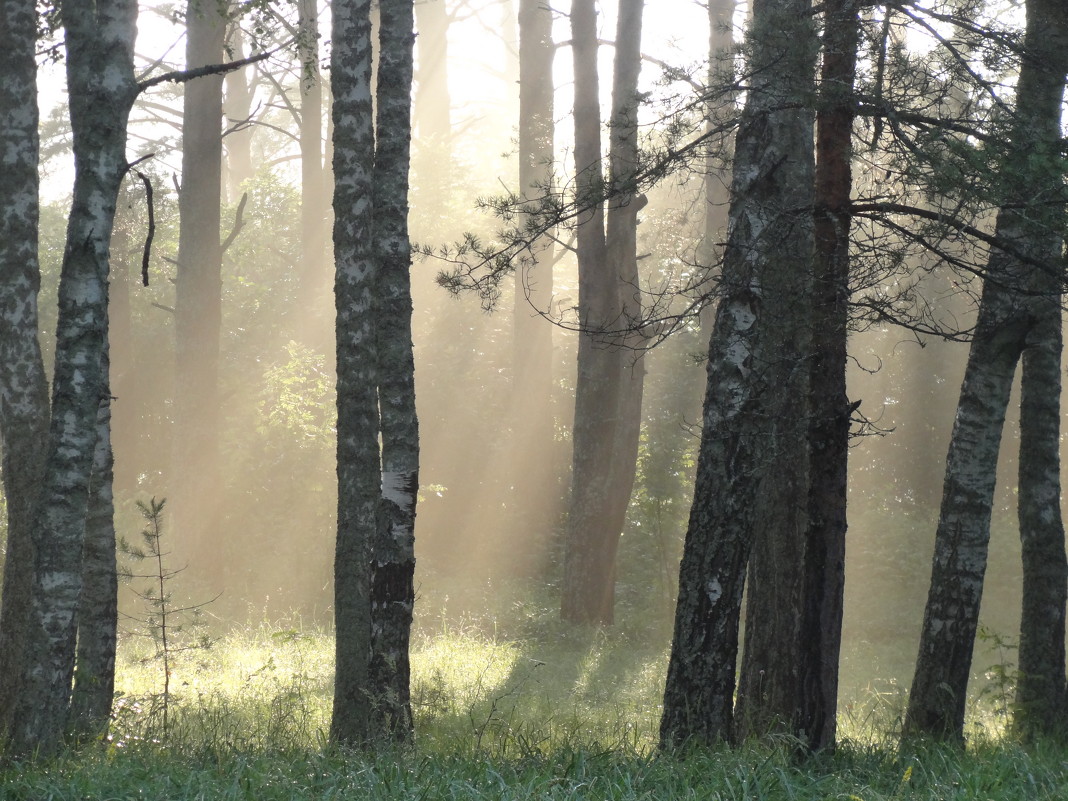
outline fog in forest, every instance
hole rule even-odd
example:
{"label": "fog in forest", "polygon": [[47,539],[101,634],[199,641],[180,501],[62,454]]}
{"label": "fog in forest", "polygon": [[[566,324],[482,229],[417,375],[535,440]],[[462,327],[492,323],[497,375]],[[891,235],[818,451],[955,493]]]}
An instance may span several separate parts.
{"label": "fog in forest", "polygon": [[[224,254],[218,400],[219,459],[212,485],[164,518],[170,561],[186,568],[174,581],[174,594],[201,603],[220,627],[264,620],[330,626],[336,508],[333,302],[329,179],[304,198],[297,118],[302,67],[289,50],[226,80],[222,239],[239,227]],[[537,286],[536,309],[508,277],[492,303],[470,291],[454,296],[437,284],[437,273],[454,265],[438,256],[416,255],[412,270],[421,485],[417,517],[416,628],[431,631],[446,621],[494,630],[495,621],[550,618],[558,613],[575,378],[577,282],[568,231],[560,231],[550,293]],[[851,458],[842,698],[868,688],[894,693],[896,680],[906,684],[914,662],[927,588],[948,441],[968,345],[881,324],[851,335],[850,397],[861,402]],[[489,241],[502,224],[479,202],[518,187],[518,57],[515,0],[429,0],[419,4],[410,217],[412,241],[438,255],[470,231]],[[134,501],[173,496],[175,450],[175,262],[177,258],[181,91],[163,87],[144,97],[132,116],[130,156],[156,155],[139,167],[153,180],[156,229],[147,288],[139,277],[147,221],[144,188],[136,179],[125,183],[113,245],[110,325],[117,530],[129,540],[145,525]],[[647,352],[638,471],[618,556],[616,627],[666,645],[670,637],[678,566],[692,493],[708,334],[692,316]],[[679,291],[715,265],[699,264],[698,249],[705,212],[704,169],[696,162],[651,190],[638,227],[641,281],[667,314],[678,314],[692,300]],[[689,101],[687,78],[707,70],[708,21],[703,8],[685,0],[648,3],[641,86],[648,96],[641,131],[653,141],[672,110]],[[1017,444],[1011,420],[1003,444],[981,623],[1010,639],[1018,628],[1020,573],[1014,489]],[[42,215],[42,325],[49,352],[65,212],[61,196],[68,137],[62,112],[44,107],[43,145],[48,192]],[[570,51],[558,45],[555,70],[555,180],[565,186],[573,180]],[[935,269],[924,275],[916,294],[963,330],[975,319],[976,294]],[[525,391],[517,378],[535,344],[528,336],[531,321],[551,335],[550,369],[537,392]],[[181,35],[162,9],[142,25],[142,57],[157,56]],[[320,105],[320,164],[330,166],[329,91]],[[210,536],[194,544],[183,537],[182,514],[210,520]],[[611,89],[611,47],[602,54],[602,95]],[[985,649],[975,662],[976,673],[999,658]],[[553,38],[567,41],[566,19],[560,17]],[[601,21],[608,40],[613,32],[610,6]],[[181,43],[167,57],[180,66]]]}

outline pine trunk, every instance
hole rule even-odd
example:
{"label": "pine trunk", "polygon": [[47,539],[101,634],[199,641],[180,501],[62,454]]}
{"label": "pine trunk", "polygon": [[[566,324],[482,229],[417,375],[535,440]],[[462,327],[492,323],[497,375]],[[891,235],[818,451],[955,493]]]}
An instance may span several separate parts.
{"label": "pine trunk", "polygon": [[851,174],[854,86],[859,35],[859,9],[856,0],[828,0],[824,7],[823,56],[817,117],[814,235],[813,330],[813,359],[809,398],[810,420],[808,436],[810,465],[809,516],[804,558],[804,596],[800,635],[801,657],[795,733],[812,750],[835,747],[839,662],[844,595],[845,568],[847,467],[851,407],[846,392],[847,326],[848,322]]}
{"label": "pine trunk", "polygon": [[[517,265],[513,317],[513,381],[510,413],[513,435],[510,475],[512,502],[515,508],[511,548],[516,564],[535,570],[536,558],[548,542],[558,511],[554,490],[556,480],[553,469],[552,450],[554,424],[552,406],[553,325],[541,315],[549,311],[552,301],[555,248],[549,235],[534,240],[527,259]],[[554,85],[552,71],[555,51],[552,36],[552,11],[540,0],[521,0],[519,11],[519,180],[521,193],[529,200],[531,219],[536,225],[540,199],[552,190],[552,165],[554,161]]]}
{"label": "pine trunk", "polygon": [[[219,364],[221,321],[221,254],[222,74],[196,78],[185,85],[182,139],[182,172],[179,199],[180,229],[175,311],[176,355],[174,459],[171,494],[177,552],[190,566],[188,577],[207,583],[214,594],[222,590],[224,579],[220,546],[225,540],[219,529]],[[186,69],[222,63],[226,22],[222,14],[224,3],[188,0]]]}

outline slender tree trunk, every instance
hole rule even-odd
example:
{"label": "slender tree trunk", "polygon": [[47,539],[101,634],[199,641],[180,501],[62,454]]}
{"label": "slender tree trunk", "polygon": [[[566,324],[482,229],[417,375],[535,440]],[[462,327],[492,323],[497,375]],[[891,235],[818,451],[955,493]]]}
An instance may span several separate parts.
{"label": "slender tree trunk", "polygon": [[808,434],[810,469],[808,537],[805,546],[803,610],[800,635],[801,656],[795,732],[811,749],[834,748],[845,573],[847,464],[851,407],[846,392],[847,326],[848,322],[851,173],[854,88],[860,22],[858,0],[829,0],[825,4],[819,108],[817,112],[814,235],[813,363],[809,392],[810,421]]}
{"label": "slender tree trunk", "polygon": [[298,50],[301,66],[301,104],[299,134],[301,162],[301,273],[305,291],[310,293],[322,287],[325,276],[323,261],[325,254],[325,235],[324,180],[322,158],[322,122],[323,104],[322,81],[319,68],[319,21],[318,0],[300,0],[298,7],[299,16],[298,27],[299,33]]}
{"label": "slender tree trunk", "polygon": [[[529,259],[517,266],[513,324],[513,377],[511,410],[514,446],[512,458],[515,544],[513,548],[523,562],[530,565],[538,544],[545,544],[558,511],[553,496],[554,478],[551,455],[554,422],[551,404],[553,326],[540,315],[548,311],[552,300],[555,249],[549,235],[537,239],[530,248]],[[538,200],[550,192],[554,159],[554,85],[552,71],[555,51],[552,36],[552,11],[540,0],[521,0],[519,11],[519,128],[520,190],[528,200],[532,218],[538,214]]]}
{"label": "slender tree trunk", "polygon": [[[252,151],[252,141],[254,128],[251,124],[253,94],[248,77],[248,72],[252,67],[229,71],[224,78],[225,96],[223,102],[223,110],[227,132],[224,138],[226,161],[227,195],[232,204],[241,196],[243,183],[255,175]],[[228,52],[231,59],[236,60],[245,58],[244,35],[237,21],[228,26]]]}
{"label": "slender tree trunk", "polygon": [[1023,564],[1023,593],[1019,649],[1019,667],[1014,724],[1024,739],[1046,736],[1065,736],[1065,612],[1068,601],[1068,567],[1066,563],[1064,526],[1061,513],[1060,424],[1062,328],[1059,280],[1044,281],[1050,292],[1036,311],[1036,320],[1022,361],[1019,478],[1019,519]]}
{"label": "slender tree trunk", "polygon": [[420,140],[426,140],[432,137],[440,143],[440,151],[451,152],[451,103],[448,78],[448,30],[450,23],[446,0],[429,0],[415,4],[418,56],[415,75],[415,126]]}
{"label": "slender tree trunk", "polygon": [[[1032,369],[1051,356],[1052,342],[1035,338],[1049,325],[1050,286],[1060,289],[1059,275],[1051,281],[1042,272],[997,250],[991,254],[949,450],[930,586],[915,673],[905,722],[907,734],[962,740],[966,697],[989,542],[990,520],[998,454],[1013,375],[1024,348],[1038,346],[1040,351],[1030,358]],[[1049,169],[1059,146],[1061,109],[1068,63],[1068,32],[1063,4],[1051,0],[1029,0],[1023,54],[1016,91],[1015,119],[1003,171],[1009,190],[997,217],[996,234],[1050,267],[1060,264],[1063,238],[1063,176]],[[1060,560],[1063,556],[1063,534],[1051,513],[1033,508],[1034,499],[1048,500],[1050,479],[1059,482],[1047,449],[1034,441],[1035,434],[1050,435],[1049,412],[1038,408],[1029,385],[1027,444],[1035,451],[1021,454],[1021,466],[1032,457],[1035,463],[1021,471],[1021,520],[1028,579],[1036,579],[1035,551],[1051,548],[1049,537],[1059,538]],[[1036,630],[1028,630],[1027,659],[1036,658],[1032,679],[1040,683],[1060,659],[1057,678],[1046,687],[1060,688],[1048,700],[1056,706],[1063,691],[1063,655],[1039,656],[1032,638]],[[1049,582],[1040,591],[1060,595],[1064,572],[1052,565]],[[1041,691],[1038,683],[1025,682],[1025,693]],[[1027,590],[1029,605],[1036,598]]]}
{"label": "slender tree trunk", "polygon": [[[221,320],[221,254],[222,75],[212,75],[191,80],[185,87],[182,144],[182,181],[179,196],[180,231],[175,313],[176,355],[174,465],[172,475],[171,503],[178,551],[191,566],[190,577],[207,582],[215,593],[222,589],[221,532],[217,530],[219,506],[219,363]],[[211,0],[189,0],[187,11],[187,39],[186,64],[188,69],[224,62],[225,4]]]}
{"label": "slender tree trunk", "polygon": [[32,530],[43,471],[49,424],[48,388],[38,338],[37,298],[40,281],[38,261],[38,110],[36,100],[36,7],[32,0],[3,0],[0,4],[0,26],[6,33],[6,45],[0,53],[0,151],[6,155],[0,175],[0,234],[0,435],[3,441],[3,487],[7,505],[6,555],[0,611],[0,737],[10,729],[12,711],[21,687],[33,570]]}
{"label": "slender tree trunk", "polygon": [[646,339],[644,334],[642,292],[637,259],[637,215],[647,202],[645,196],[638,193],[636,174],[639,166],[638,117],[638,81],[641,63],[641,37],[644,0],[623,0],[619,3],[613,73],[613,103],[610,124],[609,169],[612,178],[611,193],[606,214],[607,261],[616,274],[619,311],[617,326],[623,329],[619,339],[616,368],[620,373],[613,451],[610,463],[611,478],[606,532],[610,545],[608,553],[614,580],[617,550],[634,485],[642,419],[642,404],[644,388]]}
{"label": "slender tree trunk", "polygon": [[[661,746],[666,748],[692,741],[710,743],[731,738],[734,726],[734,698],[740,612],[747,565],[754,542],[772,537],[786,545],[803,537],[807,455],[797,445],[804,442],[807,336],[806,312],[812,243],[809,209],[812,202],[812,115],[796,103],[811,92],[815,43],[809,0],[766,0],[753,7],[749,91],[736,136],[729,235],[710,347],[702,432],[694,494],[680,572],[679,597],[661,721]],[[751,682],[738,734],[759,733],[780,708],[764,697],[763,690],[791,699],[792,668],[779,654],[762,665],[755,660],[756,646],[751,638],[747,643]],[[782,630],[785,659],[795,653],[797,606],[780,609],[785,619],[778,627],[763,617],[747,620],[747,627],[763,626],[762,637]],[[766,669],[763,686],[757,670]],[[792,587],[797,577],[786,575]]]}
{"label": "slender tree trunk", "polygon": [[604,229],[603,178],[601,166],[601,125],[599,108],[598,43],[594,0],[573,0],[571,14],[572,44],[575,81],[574,107],[576,188],[577,202],[584,210],[578,217],[576,247],[579,266],[579,316],[582,329],[579,336],[574,425],[572,435],[573,458],[561,611],[564,621],[611,623],[614,598],[614,567],[608,560],[604,513],[609,491],[610,464],[615,422],[604,411],[615,407],[618,394],[619,373],[613,369],[616,361],[604,334],[615,321],[617,288],[609,269]]}
{"label": "slender tree trunk", "polygon": [[[721,263],[727,234],[730,171],[724,166],[729,162],[730,144],[724,134],[709,141],[705,162],[704,191],[705,210],[703,230],[697,253],[697,264],[709,277]],[[730,71],[734,45],[733,36],[733,20],[736,8],[736,0],[712,0],[707,4],[709,25],[709,62],[706,80],[716,99],[706,108],[706,130],[710,133],[715,124],[735,113],[736,100],[733,94],[723,95],[726,77],[731,75]],[[715,304],[707,297],[701,307],[700,318],[702,332],[709,337],[714,325]],[[699,288],[702,295],[713,291],[712,286],[708,283]]]}
{"label": "slender tree trunk", "polygon": [[75,183],[59,290],[59,311],[50,436],[38,518],[33,533],[37,556],[32,587],[27,679],[16,705],[10,743],[13,753],[52,753],[58,748],[66,726],[74,662],[78,604],[81,591],[81,561],[99,410],[107,384],[103,376],[107,313],[107,277],[110,237],[119,185],[125,170],[126,122],[137,91],[133,71],[133,49],[137,8],[131,0],[101,0],[93,9],[74,3],[61,3],[67,53],[67,75],[75,159]]}
{"label": "slender tree trunk", "polygon": [[610,160],[621,172],[614,176],[608,215],[605,211],[605,189],[601,166],[601,150],[596,18],[593,0],[574,0],[571,17],[575,80],[575,151],[577,203],[585,209],[578,217],[579,307],[580,324],[573,441],[572,483],[568,521],[561,617],[569,622],[608,624],[613,623],[617,549],[633,482],[644,367],[634,343],[641,337],[634,329],[642,315],[634,248],[636,213],[645,200],[636,198],[633,175],[637,149],[636,131],[637,81],[639,66],[642,0],[626,0],[620,8],[613,90],[613,129]]}
{"label": "slender tree trunk", "polygon": [[409,641],[414,601],[414,528],[418,488],[419,446],[415,399],[410,276],[411,251],[408,233],[408,196],[411,134],[411,103],[414,33],[413,0],[380,0],[380,49],[377,91],[377,141],[374,166],[373,203],[374,254],[378,269],[375,317],[377,328],[378,387],[382,438],[382,502],[371,570],[371,675],[376,729],[406,742],[413,736],[410,697]]}
{"label": "slender tree trunk", "polygon": [[336,669],[330,739],[335,744],[364,745],[373,737],[370,687],[371,631],[371,555],[380,503],[380,461],[374,301],[377,280],[372,243],[372,193],[374,162],[374,119],[371,98],[371,45],[370,0],[356,0],[333,6],[331,87],[333,96],[334,144],[334,229],[338,423],[337,428],[338,517],[334,575],[335,590]]}
{"label": "slender tree trunk", "polygon": [[75,680],[71,702],[71,727],[80,737],[97,738],[106,733],[110,718],[114,690],[117,637],[117,596],[118,592],[113,492],[114,464],[111,440],[111,412],[108,347],[106,340],[102,356],[104,391],[98,412],[97,430],[82,560],[82,589],[78,613],[78,631]]}

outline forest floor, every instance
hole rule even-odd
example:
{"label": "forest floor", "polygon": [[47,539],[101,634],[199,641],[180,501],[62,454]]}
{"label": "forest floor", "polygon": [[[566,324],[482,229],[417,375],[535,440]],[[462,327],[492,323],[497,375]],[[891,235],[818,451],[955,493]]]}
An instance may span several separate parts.
{"label": "forest floor", "polygon": [[[904,694],[874,690],[843,705],[838,753],[797,761],[791,742],[694,753],[684,758],[655,753],[666,652],[665,636],[649,638],[624,630],[575,630],[521,609],[512,612],[508,631],[496,630],[484,620],[424,620],[414,641],[412,690],[417,736],[414,748],[371,755],[338,753],[326,748],[333,660],[333,639],[316,628],[275,622],[229,633],[206,649],[195,647],[171,653],[169,694],[163,693],[164,667],[150,637],[128,637],[122,646],[114,724],[107,740],[86,745],[50,763],[5,765],[0,770],[0,799],[166,799],[174,801],[248,799],[617,799],[621,801],[691,799],[764,799],[874,801],[893,799],[1068,799],[1068,752],[1050,746],[1022,748],[1002,736],[997,695],[987,694],[972,707],[968,748],[926,747],[899,749],[896,738]],[[193,647],[198,641],[191,635],[178,643]]]}

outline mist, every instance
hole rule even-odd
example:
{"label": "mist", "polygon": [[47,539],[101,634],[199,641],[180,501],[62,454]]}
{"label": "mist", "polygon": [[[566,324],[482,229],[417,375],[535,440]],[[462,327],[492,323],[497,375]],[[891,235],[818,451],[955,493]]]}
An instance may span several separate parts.
{"label": "mist", "polygon": [[[559,603],[575,391],[577,274],[569,232],[558,232],[549,293],[506,279],[490,300],[474,291],[450,294],[437,279],[467,231],[490,242],[502,226],[483,201],[518,187],[518,55],[515,2],[429,2],[419,4],[410,202],[411,238],[421,246],[412,268],[416,381],[422,458],[416,532],[417,631],[459,624],[492,631],[499,621],[554,617]],[[221,239],[233,239],[223,253],[218,406],[219,436],[215,484],[167,512],[165,533],[176,595],[201,604],[217,629],[267,620],[329,627],[336,514],[334,368],[328,84],[318,118],[320,183],[302,185],[302,158],[293,107],[299,101],[301,65],[286,52],[228,79]],[[850,397],[862,400],[851,456],[842,698],[901,691],[912,670],[923,612],[948,442],[968,344],[872,324],[851,335]],[[117,531],[134,539],[143,524],[134,502],[175,493],[175,295],[181,143],[176,121],[182,94],[168,89],[134,109],[130,159],[155,154],[142,168],[153,182],[156,231],[146,287],[140,280],[147,202],[139,181],[126,181],[112,248],[110,318]],[[646,384],[637,475],[618,555],[616,627],[655,647],[668,645],[698,442],[709,331],[692,315],[645,353]],[[699,259],[705,200],[702,169],[697,167],[670,177],[650,192],[638,226],[641,279],[668,317],[684,312],[702,273],[716,267]],[[688,91],[685,78],[707,68],[707,22],[703,10],[684,0],[662,0],[645,34],[643,135],[655,140],[660,122]],[[1016,437],[1011,419],[1003,441],[982,621],[994,633],[1012,634],[1019,623],[1021,575],[1015,506]],[[48,359],[65,214],[61,198],[47,198],[42,224],[42,338]],[[562,186],[573,176],[569,55],[561,47],[555,56],[555,175]],[[976,311],[969,296],[933,279],[923,289],[967,330]],[[548,342],[537,392],[521,382],[534,347],[530,325]],[[155,53],[178,29],[153,23],[141,33],[145,52]],[[183,517],[207,520],[209,536],[193,543],[183,532]],[[62,151],[62,120],[45,127],[45,145]],[[998,657],[981,642],[977,670]],[[601,74],[610,75],[611,48],[603,48]],[[566,19],[560,18],[553,38],[567,41]],[[44,167],[62,177],[61,154]],[[612,35],[611,3],[602,25]],[[194,460],[186,470],[209,470]]]}

